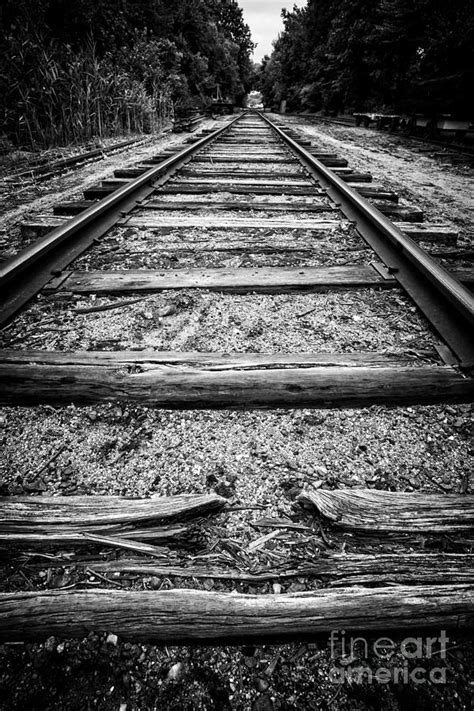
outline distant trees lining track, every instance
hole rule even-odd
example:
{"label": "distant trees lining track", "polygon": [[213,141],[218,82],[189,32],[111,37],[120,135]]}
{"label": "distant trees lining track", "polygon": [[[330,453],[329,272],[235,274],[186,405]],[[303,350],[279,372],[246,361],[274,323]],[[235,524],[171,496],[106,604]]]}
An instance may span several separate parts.
{"label": "distant trees lining track", "polygon": [[474,116],[474,99],[472,88],[474,77],[474,4],[470,0],[345,0],[308,0],[307,7],[283,12],[285,29],[275,44],[274,52],[263,60],[259,86],[268,105],[276,105],[286,98],[288,110],[325,110],[338,112],[365,109],[431,113],[451,112],[468,118]]}

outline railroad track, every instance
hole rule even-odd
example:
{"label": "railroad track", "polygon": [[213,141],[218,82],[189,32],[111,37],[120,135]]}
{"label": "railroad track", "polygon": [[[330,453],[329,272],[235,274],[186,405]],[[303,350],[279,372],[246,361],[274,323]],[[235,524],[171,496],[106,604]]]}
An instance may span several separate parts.
{"label": "railroad track", "polygon": [[[148,415],[135,411],[136,429],[130,424],[131,408],[163,408],[162,426],[174,423],[172,410],[238,410],[237,418],[261,408],[323,411],[380,406],[454,405],[472,402],[474,393],[473,270],[463,267],[448,271],[418,244],[437,250],[441,241],[455,250],[456,232],[444,225],[424,223],[418,208],[399,204],[397,195],[372,181],[370,173],[354,172],[340,156],[322,152],[294,132],[260,114],[248,113],[190,140],[186,148],[116,172],[113,178],[85,191],[84,200],[57,205],[54,216],[41,216],[24,227],[39,238],[0,267],[3,337],[0,359],[1,405],[56,410],[73,404],[72,421],[83,411],[93,427],[98,417],[115,427],[114,416],[125,425],[112,467],[145,444],[154,433],[142,423]],[[183,487],[165,486],[169,497],[133,502],[121,498],[77,495],[73,484],[68,497],[25,495],[39,490],[35,481],[1,500],[0,543],[30,550],[25,570],[34,580],[44,563],[30,551],[44,546],[73,548],[72,558],[50,555],[47,565],[65,571],[75,560],[80,568],[58,589],[31,587],[0,592],[0,639],[10,641],[110,630],[132,639],[176,642],[295,638],[341,629],[471,628],[473,623],[472,556],[473,496],[467,493],[400,492],[325,486],[317,467],[298,492],[299,513],[262,518],[258,500],[250,522],[259,537],[250,540],[246,515],[226,533],[226,520],[240,508],[226,500],[236,492],[232,480],[214,474],[205,481],[217,493],[182,496]],[[211,581],[210,586],[187,590],[146,589],[148,579]],[[188,517],[201,515],[200,554],[177,552],[194,533]],[[82,547],[123,552],[114,558],[99,553],[80,569]],[[277,325],[266,351],[261,346],[262,314]],[[384,319],[406,324],[398,341],[382,329]],[[310,581],[282,595],[282,581]],[[106,589],[86,589],[91,570]],[[124,586],[128,575],[135,581],[133,590],[112,589]],[[62,455],[62,449],[45,463],[48,471]],[[421,551],[427,536],[431,541],[431,553]],[[235,537],[246,523],[245,543]],[[448,555],[443,540],[445,535],[453,542]],[[377,324],[371,337],[370,317]],[[289,558],[282,550],[299,552]]]}

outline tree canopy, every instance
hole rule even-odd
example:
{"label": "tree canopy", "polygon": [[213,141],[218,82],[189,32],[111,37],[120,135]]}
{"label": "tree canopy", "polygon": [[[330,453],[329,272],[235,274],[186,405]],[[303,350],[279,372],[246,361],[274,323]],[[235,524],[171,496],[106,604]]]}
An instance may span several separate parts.
{"label": "tree canopy", "polygon": [[274,105],[285,99],[290,110],[324,110],[328,111],[379,110],[402,112],[421,112],[454,113],[469,117],[474,116],[474,100],[472,90],[474,75],[474,5],[471,0],[323,0],[308,0],[307,6],[283,12],[284,30],[275,43],[272,55],[263,59],[258,82],[267,104]]}
{"label": "tree canopy", "polygon": [[[51,121],[66,140],[68,132],[64,127],[79,119],[83,123],[89,121],[94,99],[103,120],[98,126],[109,125],[113,117],[124,109],[116,100],[119,94],[128,104],[151,110],[158,100],[168,99],[177,108],[208,103],[218,83],[222,92],[238,102],[250,88],[252,40],[237,0],[99,0],[3,0],[0,9],[0,45],[3,61],[0,70],[0,114],[4,132],[23,139],[29,134],[32,142],[39,139]],[[70,103],[70,112],[64,109]]]}

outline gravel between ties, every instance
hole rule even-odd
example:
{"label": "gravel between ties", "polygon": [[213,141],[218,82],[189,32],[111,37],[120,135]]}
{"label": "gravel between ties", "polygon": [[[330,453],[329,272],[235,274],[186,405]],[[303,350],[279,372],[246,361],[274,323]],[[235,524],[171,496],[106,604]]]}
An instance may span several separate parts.
{"label": "gravel between ties", "polygon": [[[472,492],[473,450],[471,405],[398,408],[373,407],[360,410],[201,411],[197,412],[156,411],[120,403],[93,407],[4,408],[0,411],[1,477],[4,493],[162,495],[219,490],[236,506],[262,505],[265,509],[236,511],[219,517],[222,533],[243,545],[260,534],[249,525],[261,516],[301,516],[293,502],[304,483],[321,482],[325,487],[360,486],[405,491],[460,491],[466,480]],[[79,315],[74,308],[117,301],[120,297],[50,297],[38,299],[13,326],[3,332],[3,345],[18,348],[61,349],[74,348],[138,348],[292,352],[310,350],[432,350],[433,342],[423,320],[401,293],[368,291],[276,296],[227,296],[191,291],[147,296],[131,307],[95,314]],[[367,711],[375,704],[398,711],[403,703],[388,686],[367,694],[364,687],[336,686],[328,679],[332,661],[325,644],[193,649],[138,645],[93,634],[83,640],[49,640],[44,644],[1,648],[0,688],[19,700],[17,707],[32,705],[30,695],[73,702],[85,695],[103,708],[119,709],[126,699],[128,710],[158,703],[164,708],[306,709],[322,707]],[[450,684],[445,687],[417,687],[416,696],[432,708],[464,708],[472,648],[456,639],[448,660]],[[345,148],[340,152],[355,165],[370,169],[371,141],[377,161],[393,160],[376,147],[388,137],[369,134],[359,165]],[[431,205],[441,202],[435,217],[453,214],[459,225],[465,200],[445,206],[434,192]],[[398,186],[410,185],[415,156],[398,175]],[[414,186],[410,197],[415,201],[428,199],[431,190]],[[332,326],[326,313],[328,306],[338,315]],[[175,308],[166,317],[159,314],[169,306]],[[392,181],[400,164],[394,158]],[[297,315],[313,308],[317,309],[303,318]],[[256,299],[264,306],[255,314]]]}

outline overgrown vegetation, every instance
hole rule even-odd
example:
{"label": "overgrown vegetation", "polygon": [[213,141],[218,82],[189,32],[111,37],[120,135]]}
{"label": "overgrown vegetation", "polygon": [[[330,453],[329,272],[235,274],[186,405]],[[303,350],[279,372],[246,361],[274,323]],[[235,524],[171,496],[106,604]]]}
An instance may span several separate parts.
{"label": "overgrown vegetation", "polygon": [[149,131],[157,128],[176,111],[180,112],[191,106],[206,106],[219,83],[223,92],[239,102],[249,89],[251,37],[236,0],[83,0],[3,0],[0,10],[0,47],[2,58],[0,69],[0,115],[4,134],[18,146],[47,146],[82,141],[95,136],[105,137],[131,131]]}
{"label": "overgrown vegetation", "polygon": [[268,105],[276,106],[285,99],[289,110],[324,110],[330,112],[376,109],[380,110],[435,113],[450,112],[467,117],[474,117],[474,98],[472,90],[474,75],[474,4],[470,0],[333,0],[309,0],[306,7],[283,12],[284,30],[276,42],[271,57],[264,57],[260,75],[260,88]]}

